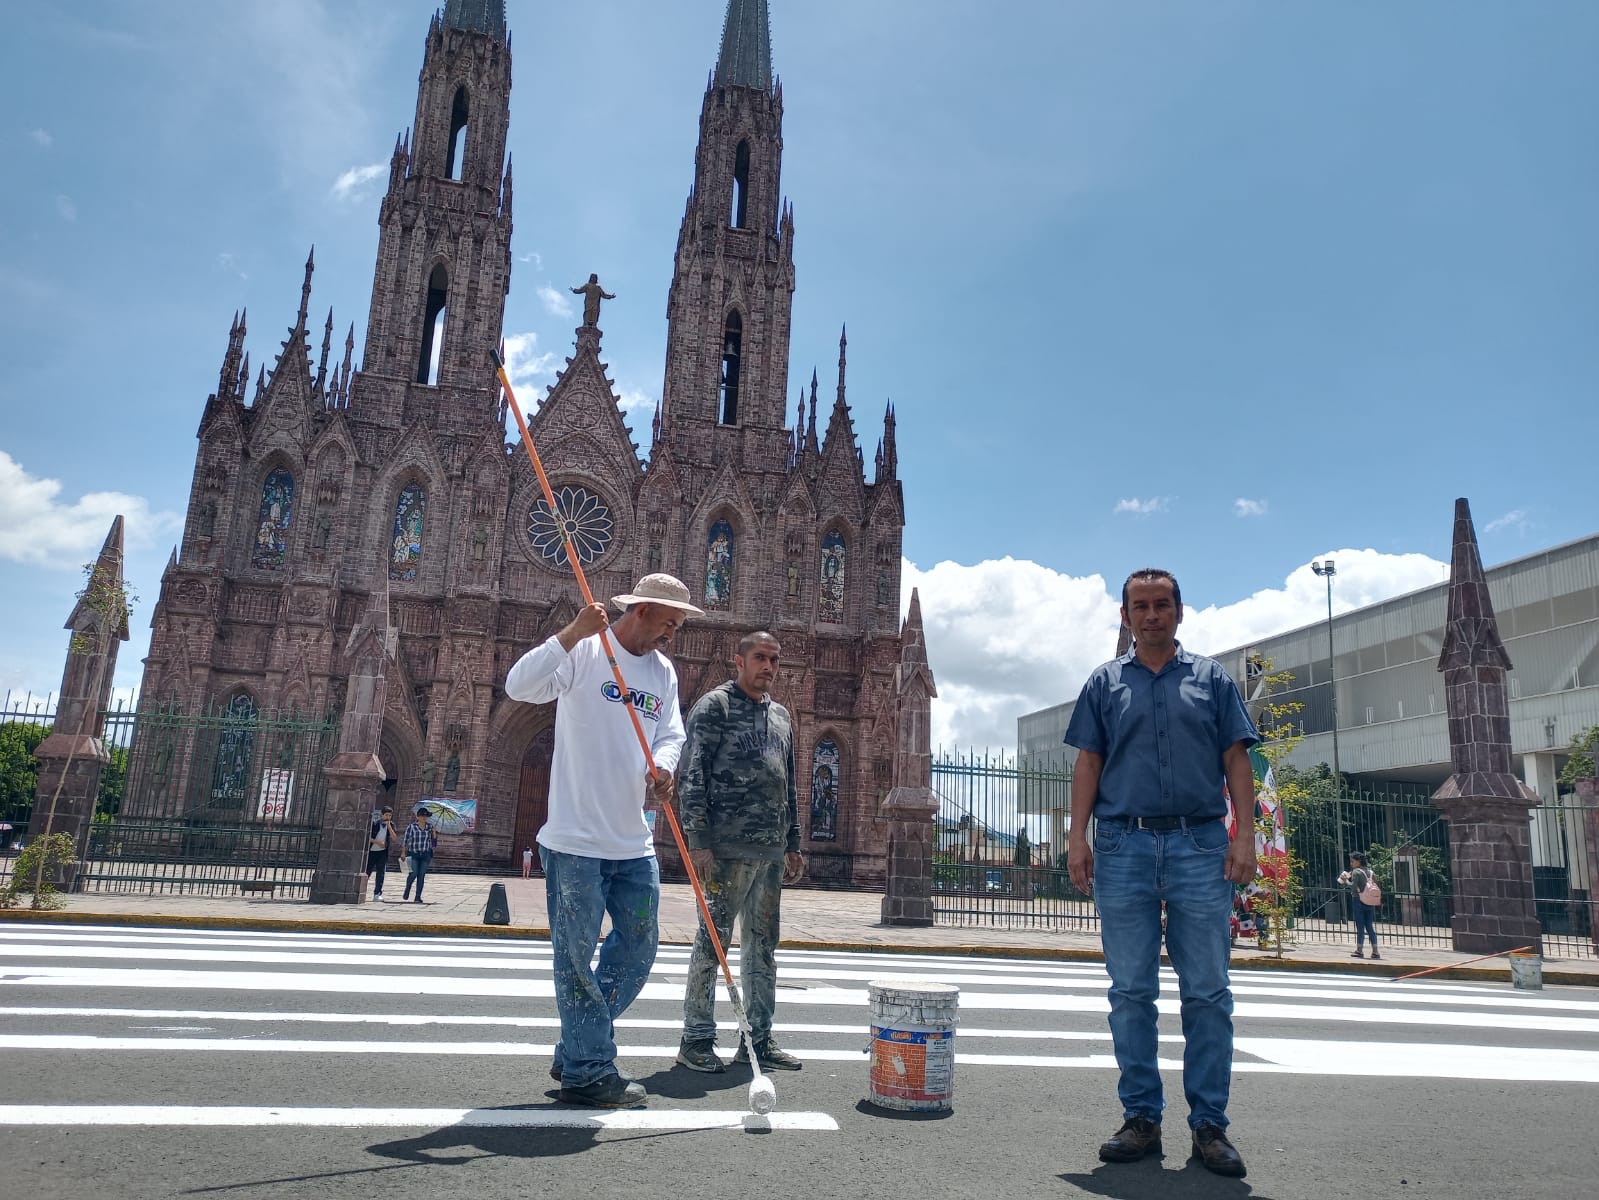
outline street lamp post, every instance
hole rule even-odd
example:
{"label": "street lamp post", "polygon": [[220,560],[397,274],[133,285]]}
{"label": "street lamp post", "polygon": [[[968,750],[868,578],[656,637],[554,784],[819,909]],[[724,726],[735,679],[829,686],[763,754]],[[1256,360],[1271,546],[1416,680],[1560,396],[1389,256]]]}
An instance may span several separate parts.
{"label": "street lamp post", "polygon": [[1327,603],[1327,630],[1331,707],[1332,761],[1335,789],[1335,837],[1340,871],[1346,866],[1342,821],[1342,785],[1339,755],[1338,718],[1331,586],[1337,570],[1333,559],[1315,561],[1311,564],[1314,574],[1325,579]]}

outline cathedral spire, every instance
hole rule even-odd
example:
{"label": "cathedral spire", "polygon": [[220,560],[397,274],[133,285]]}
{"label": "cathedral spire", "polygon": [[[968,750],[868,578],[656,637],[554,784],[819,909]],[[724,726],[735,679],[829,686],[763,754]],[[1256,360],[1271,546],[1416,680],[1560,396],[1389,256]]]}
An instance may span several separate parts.
{"label": "cathedral spire", "polygon": [[890,400],[885,407],[884,432],[880,446],[878,467],[875,482],[882,483],[897,476],[896,420],[893,404]]}
{"label": "cathedral spire", "polygon": [[300,305],[298,311],[295,329],[299,331],[305,331],[308,314],[308,307],[312,284],[312,277],[314,270],[314,244],[306,260]]}
{"label": "cathedral spire", "polygon": [[847,327],[841,327],[841,334],[839,346],[837,398],[836,396],[835,407],[842,406],[846,403],[845,397],[846,391]]}
{"label": "cathedral spire", "polygon": [[330,306],[324,329],[324,335],[318,369],[313,390],[313,395],[323,395],[325,387],[328,357],[330,352],[333,327],[333,312]]}
{"label": "cathedral spire", "polygon": [[729,0],[713,83],[718,87],[742,86],[769,92],[772,88],[771,42],[768,0]]}
{"label": "cathedral spire", "polygon": [[809,420],[806,437],[806,450],[813,455],[819,454],[818,411],[818,377],[814,367],[810,387],[809,410]]}

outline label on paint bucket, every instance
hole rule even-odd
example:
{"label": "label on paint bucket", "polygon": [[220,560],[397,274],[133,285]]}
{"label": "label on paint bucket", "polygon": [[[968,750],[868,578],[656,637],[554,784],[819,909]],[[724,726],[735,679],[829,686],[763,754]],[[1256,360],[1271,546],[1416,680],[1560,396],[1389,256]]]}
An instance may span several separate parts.
{"label": "label on paint bucket", "polygon": [[954,1030],[932,1031],[894,1029],[872,1025],[872,1055],[870,1080],[873,1093],[877,1096],[915,1102],[943,1104],[948,1101],[953,1089]]}

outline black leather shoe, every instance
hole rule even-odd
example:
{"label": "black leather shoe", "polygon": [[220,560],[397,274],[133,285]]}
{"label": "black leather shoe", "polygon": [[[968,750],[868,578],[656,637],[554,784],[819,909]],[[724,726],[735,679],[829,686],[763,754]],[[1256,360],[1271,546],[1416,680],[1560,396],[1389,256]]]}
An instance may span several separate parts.
{"label": "black leather shoe", "polygon": [[1241,1178],[1245,1176],[1246,1169],[1239,1153],[1229,1140],[1225,1131],[1219,1126],[1206,1123],[1193,1128],[1193,1157],[1198,1158],[1202,1165],[1215,1174]]}
{"label": "black leather shoe", "polygon": [[563,1085],[559,1092],[560,1102],[600,1108],[623,1108],[640,1106],[647,1102],[648,1095],[642,1086],[617,1074],[608,1074],[590,1084],[570,1087]]}
{"label": "black leather shoe", "polygon": [[1127,1120],[1118,1132],[1099,1147],[1099,1158],[1105,1162],[1133,1162],[1151,1154],[1161,1154],[1161,1127],[1159,1123],[1143,1117],[1132,1117]]}

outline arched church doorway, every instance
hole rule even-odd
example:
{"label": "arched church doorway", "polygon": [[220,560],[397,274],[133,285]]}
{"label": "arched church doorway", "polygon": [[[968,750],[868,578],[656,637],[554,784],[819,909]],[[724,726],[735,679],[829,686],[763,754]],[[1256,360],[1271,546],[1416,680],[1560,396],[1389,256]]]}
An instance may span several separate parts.
{"label": "arched church doorway", "polygon": [[531,739],[521,763],[514,837],[511,846],[511,866],[519,872],[524,848],[535,849],[534,870],[541,874],[537,852],[536,835],[548,818],[548,797],[554,741],[554,725],[547,725]]}

